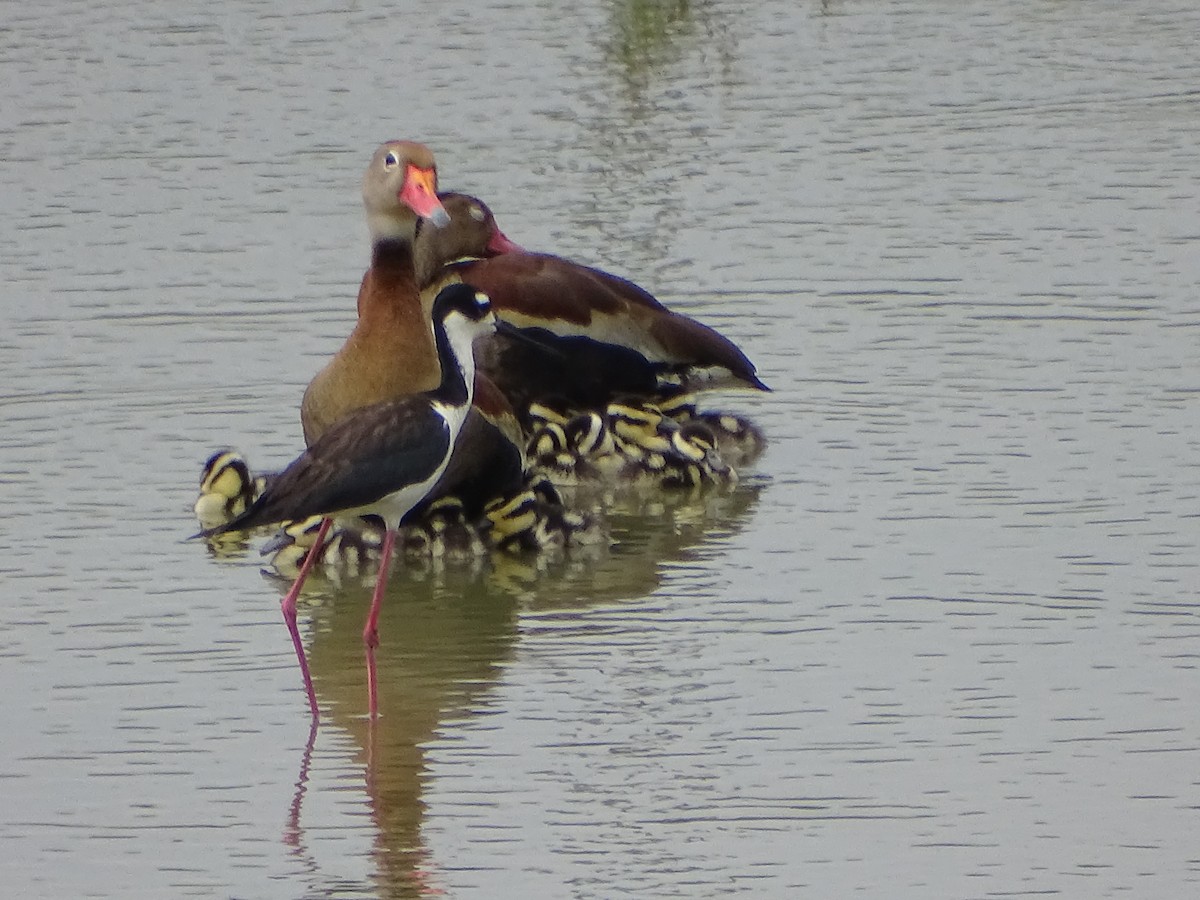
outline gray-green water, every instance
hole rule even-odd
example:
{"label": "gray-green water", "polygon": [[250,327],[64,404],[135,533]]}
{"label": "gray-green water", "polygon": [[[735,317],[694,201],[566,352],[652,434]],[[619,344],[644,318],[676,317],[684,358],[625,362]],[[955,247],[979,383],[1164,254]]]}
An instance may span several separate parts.
{"label": "gray-green water", "polygon": [[[626,2],[334,5],[217,2],[5,5],[0,31],[0,277],[4,326],[0,333],[0,881],[10,897],[799,897],[1188,897],[1200,879],[1197,686],[1200,655],[1200,150],[1200,11],[1176,2]],[[349,330],[367,249],[356,184],[376,143],[395,136],[424,140],[437,150],[443,186],[484,196],[514,240],[624,273],[738,341],[776,391],[716,398],[764,425],[773,443],[737,493],[709,502],[616,510],[614,552],[546,569],[399,575],[384,607],[380,723],[368,730],[359,637],[368,592],[359,586],[318,590],[302,618],[325,720],[313,740],[277,597],[252,551],[216,560],[186,537],[199,464],[211,449],[232,442],[265,469],[298,451],[301,389]]]}

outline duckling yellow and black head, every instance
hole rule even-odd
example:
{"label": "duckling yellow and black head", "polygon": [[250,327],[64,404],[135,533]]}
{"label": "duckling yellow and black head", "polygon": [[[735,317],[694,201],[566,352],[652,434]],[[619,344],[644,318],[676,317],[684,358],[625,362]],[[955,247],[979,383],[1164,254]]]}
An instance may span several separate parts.
{"label": "duckling yellow and black head", "polygon": [[555,506],[563,506],[564,502],[560,493],[551,480],[543,475],[535,473],[529,476],[526,487],[540,503]]}
{"label": "duckling yellow and black head", "polygon": [[523,536],[531,532],[537,521],[537,498],[532,492],[524,489],[509,496],[496,498],[487,504],[484,511],[485,526],[489,543],[496,548],[508,550],[515,549],[527,549],[523,544]]}
{"label": "duckling yellow and black head", "polygon": [[656,404],[663,414],[681,424],[694,418],[697,412],[695,394],[681,390],[674,390],[666,393],[656,398]]}
{"label": "duckling yellow and black head", "polygon": [[295,546],[303,549],[307,549],[313,546],[323,520],[322,516],[312,516],[300,520],[284,523],[274,536],[260,547],[260,555],[266,555],[276,552],[287,546]]}
{"label": "duckling yellow and black head", "polygon": [[536,460],[553,457],[558,454],[568,452],[569,444],[564,426],[556,422],[544,422],[532,431],[526,450],[526,456]]}
{"label": "duckling yellow and black head", "polygon": [[571,545],[593,543],[598,532],[598,522],[593,516],[568,510],[551,481],[542,475],[534,474],[523,489],[507,497],[496,498],[485,511],[484,523],[489,543],[496,550],[513,553],[538,553],[566,548]]}
{"label": "duckling yellow and black head", "polygon": [[569,486],[596,479],[602,475],[601,454],[595,451],[590,457],[585,451],[592,448],[586,443],[581,445],[580,428],[573,418],[565,427],[556,423],[545,423],[532,435],[528,454],[531,469],[561,486]]}
{"label": "duckling yellow and black head", "polygon": [[619,451],[640,459],[647,453],[668,453],[670,449],[670,436],[668,430],[673,425],[656,405],[647,401],[627,400],[608,404],[606,414]]}
{"label": "duckling yellow and black head", "polygon": [[708,427],[699,422],[690,422],[676,429],[672,436],[674,459],[668,466],[668,472],[663,481],[665,487],[695,487],[707,484],[733,484],[738,480],[736,471],[724,462],[719,451],[716,437]]}
{"label": "duckling yellow and black head", "polygon": [[707,427],[714,436],[721,455],[726,462],[736,467],[751,463],[761,455],[766,445],[766,438],[761,428],[747,418],[730,413],[702,411],[697,413],[693,420]]}
{"label": "duckling yellow and black head", "polygon": [[200,492],[194,506],[195,513],[201,524],[207,527],[225,523],[244,512],[262,490],[263,479],[254,479],[244,457],[236,450],[226,449],[214,453],[205,463],[200,480]]}
{"label": "duckling yellow and black head", "polygon": [[[315,565],[320,565],[327,575],[363,575],[378,562],[383,543],[383,525],[377,517],[361,517],[349,522],[340,522],[328,530],[326,537],[316,552]],[[270,555],[269,568],[278,574],[294,578],[313,549],[323,521],[319,515],[305,519],[288,523],[259,550],[262,555]]]}
{"label": "duckling yellow and black head", "polygon": [[702,463],[711,452],[715,451],[715,439],[709,430],[703,426],[690,424],[672,431],[670,437],[672,454],[682,463]]}
{"label": "duckling yellow and black head", "polygon": [[529,430],[532,431],[544,424],[556,424],[564,427],[575,413],[571,402],[561,395],[547,394],[528,404],[525,410],[525,417]]}
{"label": "duckling yellow and black head", "polygon": [[409,552],[430,557],[457,560],[472,560],[486,555],[487,547],[479,527],[469,519],[466,507],[460,498],[447,495],[434,500],[408,524],[408,535],[406,546]]}
{"label": "duckling yellow and black head", "polygon": [[609,423],[602,414],[596,411],[590,411],[576,416],[569,421],[564,430],[565,436],[571,449],[584,458],[602,457],[617,452],[616,443]]}

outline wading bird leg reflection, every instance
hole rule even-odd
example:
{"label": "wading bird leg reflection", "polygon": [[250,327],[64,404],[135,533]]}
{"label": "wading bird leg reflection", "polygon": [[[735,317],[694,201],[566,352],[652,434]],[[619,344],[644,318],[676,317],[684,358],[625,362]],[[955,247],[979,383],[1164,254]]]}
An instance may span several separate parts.
{"label": "wading bird leg reflection", "polygon": [[310,730],[301,761],[301,765],[296,783],[296,789],[290,809],[284,835],[284,843],[291,848],[293,853],[306,862],[310,862],[303,840],[303,828],[301,824],[302,804],[306,792],[319,722],[314,718],[311,723]]}
{"label": "wading bird leg reflection", "polygon": [[386,587],[388,569],[397,532],[389,528],[386,533],[382,549],[378,575],[368,616],[364,627],[363,636],[367,665],[368,699],[369,716],[373,721],[377,716],[377,685],[375,656],[374,651],[379,642],[378,633],[378,622],[383,597]]}

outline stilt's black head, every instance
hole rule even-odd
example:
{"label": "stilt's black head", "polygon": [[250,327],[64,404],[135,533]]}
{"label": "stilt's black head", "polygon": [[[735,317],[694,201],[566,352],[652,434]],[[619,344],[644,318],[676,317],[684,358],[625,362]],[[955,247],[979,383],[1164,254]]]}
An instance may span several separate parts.
{"label": "stilt's black head", "polygon": [[487,318],[491,311],[491,302],[487,295],[465,284],[458,283],[448,286],[438,293],[433,305],[432,315],[434,322],[444,322],[451,316],[457,313],[472,322],[479,322]]}

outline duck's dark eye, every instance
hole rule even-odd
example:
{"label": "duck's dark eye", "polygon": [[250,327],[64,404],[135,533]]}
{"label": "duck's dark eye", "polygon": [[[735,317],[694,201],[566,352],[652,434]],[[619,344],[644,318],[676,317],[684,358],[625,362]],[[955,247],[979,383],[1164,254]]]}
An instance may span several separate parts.
{"label": "duck's dark eye", "polygon": [[487,313],[490,308],[490,299],[485,293],[476,293],[475,298],[478,310],[482,314]]}
{"label": "duck's dark eye", "polygon": [[397,167],[399,164],[399,158],[394,152],[390,152],[385,156],[384,163],[386,168],[391,169]]}

